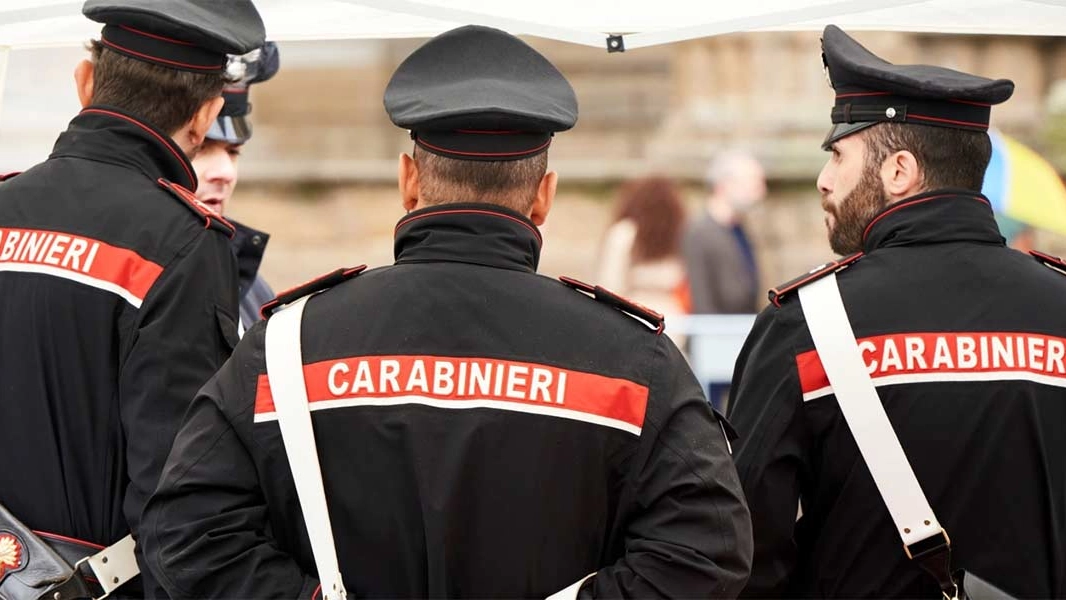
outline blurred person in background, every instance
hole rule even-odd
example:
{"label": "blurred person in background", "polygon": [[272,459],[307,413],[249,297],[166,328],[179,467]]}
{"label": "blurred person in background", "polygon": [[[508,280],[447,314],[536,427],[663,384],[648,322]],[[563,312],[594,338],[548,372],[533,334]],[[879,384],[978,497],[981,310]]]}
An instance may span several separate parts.
{"label": "blurred person in background", "polygon": [[705,212],[691,224],[683,236],[682,249],[691,298],[691,312],[695,314],[750,314],[757,311],[762,303],[757,303],[759,276],[753,248],[742,222],[745,214],[763,201],[767,192],[764,169],[751,154],[737,150],[730,150],[716,157],[711,164],[706,177],[710,192],[705,205]]}
{"label": "blurred person in background", "polygon": [[[276,73],[280,64],[276,43],[267,42],[263,47],[231,60],[229,67],[230,75],[238,81],[223,90],[224,105],[217,118],[207,133],[205,142],[192,161],[199,183],[195,197],[208,208],[221,216],[225,216],[238,179],[238,160],[244,144],[251,138],[252,130],[248,117],[253,108],[249,100],[250,85],[270,80]],[[261,318],[260,307],[274,297],[273,291],[258,272],[269,237],[266,233],[256,230],[230,219],[236,231],[230,243],[237,258],[239,273],[239,330],[241,334]]]}
{"label": "blurred person in background", "polygon": [[[690,312],[694,314],[751,314],[758,311],[762,303],[758,292],[759,278],[753,247],[743,225],[743,216],[764,200],[767,191],[764,168],[751,154],[736,148],[719,154],[710,164],[706,178],[709,192],[702,215],[696,218],[684,233],[682,247],[690,300]],[[710,382],[707,391],[709,401],[718,409],[725,408],[730,385],[726,382]]]}
{"label": "blurred person in background", "polygon": [[[681,237],[684,229],[686,216],[680,192],[673,182],[662,176],[652,176],[625,182],[619,193],[614,221],[605,233],[598,282],[603,287],[668,316],[687,312],[684,303],[687,289],[681,251]],[[671,333],[667,317],[667,332],[677,344],[682,345],[678,335]]]}

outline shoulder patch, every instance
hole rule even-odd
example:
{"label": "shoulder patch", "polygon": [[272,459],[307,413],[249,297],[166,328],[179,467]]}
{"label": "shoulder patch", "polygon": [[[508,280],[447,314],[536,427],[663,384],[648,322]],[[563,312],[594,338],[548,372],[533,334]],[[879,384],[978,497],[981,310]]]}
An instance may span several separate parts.
{"label": "shoulder patch", "polygon": [[12,172],[4,174],[0,174],[0,182],[2,182],[12,178],[20,174],[22,172],[20,171],[14,171],[16,172]]}
{"label": "shoulder patch", "polygon": [[609,305],[620,311],[638,319],[649,325],[651,329],[655,331],[657,335],[662,333],[665,327],[665,318],[662,314],[631,300],[625,298],[598,285],[594,286],[566,276],[562,276],[558,279],[567,286],[583,293],[598,301]]}
{"label": "shoulder patch", "polygon": [[778,307],[787,296],[800,288],[825,276],[843,269],[862,258],[863,252],[857,252],[842,259],[825,263],[786,283],[771,289],[768,293],[769,301]]}
{"label": "shoulder patch", "polygon": [[310,281],[281,292],[278,296],[261,307],[261,316],[267,320],[276,310],[305,296],[331,288],[342,282],[355,277],[367,269],[366,264],[351,268],[342,268],[318,277]]}
{"label": "shoulder patch", "polygon": [[160,178],[157,183],[177,198],[205,222],[205,228],[218,230],[232,238],[236,232],[236,228],[221,216],[213,212],[197,199],[193,192],[176,183]]}
{"label": "shoulder patch", "polygon": [[1037,251],[1029,251],[1030,255],[1034,257],[1039,262],[1054,270],[1066,275],[1066,262],[1061,258]]}

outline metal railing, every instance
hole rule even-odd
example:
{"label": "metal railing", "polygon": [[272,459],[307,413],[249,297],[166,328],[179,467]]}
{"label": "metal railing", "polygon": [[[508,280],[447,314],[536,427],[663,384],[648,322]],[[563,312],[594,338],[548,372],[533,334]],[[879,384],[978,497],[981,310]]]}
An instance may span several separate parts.
{"label": "metal railing", "polygon": [[681,333],[688,337],[688,360],[695,374],[705,389],[710,384],[728,384],[731,380],[736,359],[753,325],[756,315],[693,315],[671,316],[667,323],[667,331]]}

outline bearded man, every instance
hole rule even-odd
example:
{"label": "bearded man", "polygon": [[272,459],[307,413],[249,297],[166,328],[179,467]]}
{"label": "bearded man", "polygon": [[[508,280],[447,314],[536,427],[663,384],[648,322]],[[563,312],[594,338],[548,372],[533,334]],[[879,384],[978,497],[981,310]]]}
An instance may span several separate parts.
{"label": "bearded man", "polygon": [[832,25],[823,34],[823,55],[836,96],[831,129],[823,147],[832,154],[817,180],[832,250],[846,257],[813,270],[770,292],[771,304],[759,316],[736,364],[730,418],[738,431],[737,467],[752,515],[755,549],[752,574],[743,595],[749,597],[825,597],[940,598],[941,589],[908,554],[841,409],[810,332],[797,291],[813,281],[834,274],[864,364],[920,486],[945,532],[951,565],[974,573],[1018,597],[1063,597],[1066,593],[1066,440],[1060,429],[1066,421],[1066,312],[1061,309],[1066,290],[1062,261],[1042,254],[1031,256],[1006,248],[987,199],[979,193],[991,150],[987,129],[992,106],[1010,98],[1014,84],[927,65],[893,65],[874,55]]}

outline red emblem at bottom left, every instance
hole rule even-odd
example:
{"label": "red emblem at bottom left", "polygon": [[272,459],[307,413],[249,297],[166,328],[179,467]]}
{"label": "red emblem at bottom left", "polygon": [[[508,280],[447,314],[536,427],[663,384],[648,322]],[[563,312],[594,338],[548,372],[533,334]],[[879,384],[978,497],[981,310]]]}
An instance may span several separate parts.
{"label": "red emblem at bottom left", "polygon": [[24,556],[23,546],[21,542],[17,537],[10,533],[4,532],[0,532],[0,580],[3,580],[7,573],[19,570],[23,566]]}

